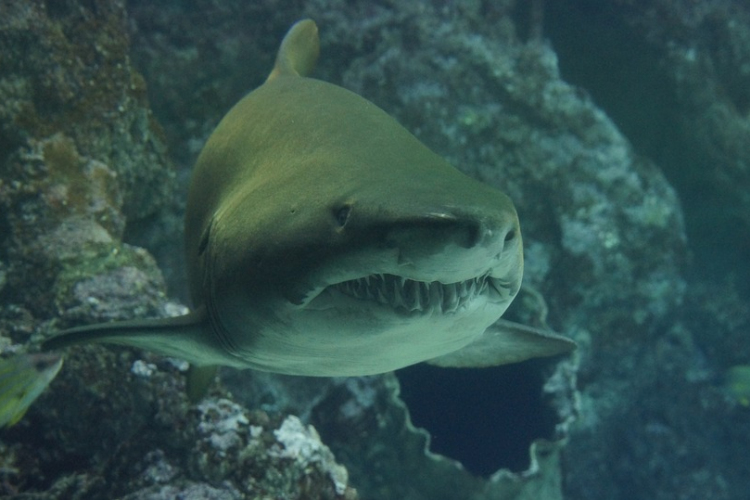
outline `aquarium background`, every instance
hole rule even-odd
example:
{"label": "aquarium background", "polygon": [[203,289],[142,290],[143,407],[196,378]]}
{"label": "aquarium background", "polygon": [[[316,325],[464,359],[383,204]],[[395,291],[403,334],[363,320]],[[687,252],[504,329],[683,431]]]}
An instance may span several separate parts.
{"label": "aquarium background", "polygon": [[298,19],[311,16],[321,29],[321,56],[314,76],[349,89],[376,103],[457,168],[508,193],[518,208],[525,242],[526,284],[508,316],[531,325],[543,322],[579,343],[574,356],[464,372],[420,366],[381,376],[345,379],[308,379],[226,370],[205,401],[191,406],[184,396],[184,363],[130,349],[96,346],[70,348],[62,371],[20,423],[0,431],[0,497],[39,499],[282,498],[441,499],[746,499],[750,490],[750,76],[750,4],[731,0],[300,1],[186,0],[8,0],[0,3],[0,350],[10,354],[75,324],[178,314],[188,306],[182,258],[182,216],[190,169],[204,142],[227,109],[266,78],[283,34]]}

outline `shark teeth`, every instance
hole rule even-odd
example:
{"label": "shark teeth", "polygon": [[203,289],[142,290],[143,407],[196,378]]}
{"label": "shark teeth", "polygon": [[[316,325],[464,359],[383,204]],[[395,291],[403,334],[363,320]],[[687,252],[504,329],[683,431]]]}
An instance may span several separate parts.
{"label": "shark teeth", "polygon": [[492,300],[504,300],[512,295],[511,285],[499,279],[486,275],[460,282],[446,284],[437,281],[429,282],[413,280],[400,276],[385,274],[376,274],[335,284],[332,288],[355,299],[371,301],[407,312],[421,312],[432,311],[446,313],[456,312],[478,296],[487,295]]}

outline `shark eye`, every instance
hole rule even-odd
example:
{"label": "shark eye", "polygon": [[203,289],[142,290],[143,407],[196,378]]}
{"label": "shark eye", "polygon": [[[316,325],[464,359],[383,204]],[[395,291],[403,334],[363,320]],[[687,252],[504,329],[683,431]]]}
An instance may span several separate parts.
{"label": "shark eye", "polygon": [[337,223],[340,227],[344,227],[348,220],[352,209],[351,205],[344,205],[334,210],[334,217]]}
{"label": "shark eye", "polygon": [[504,240],[506,243],[514,239],[516,235],[516,231],[512,229],[506,233]]}

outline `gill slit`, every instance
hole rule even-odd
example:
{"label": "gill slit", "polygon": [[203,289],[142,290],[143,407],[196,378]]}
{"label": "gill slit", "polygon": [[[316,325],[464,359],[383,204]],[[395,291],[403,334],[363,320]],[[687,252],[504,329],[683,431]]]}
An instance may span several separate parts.
{"label": "gill slit", "polygon": [[[211,250],[214,248],[208,241],[204,256],[205,261],[205,271],[203,277],[203,290],[208,290],[205,301],[208,320],[211,330],[214,334],[222,348],[231,355],[236,356],[238,351],[237,346],[232,342],[230,333],[225,327],[220,317],[216,303],[213,283],[215,255]],[[214,235],[212,233],[214,229],[217,216],[214,216],[208,227],[209,233],[207,237],[210,240]]]}

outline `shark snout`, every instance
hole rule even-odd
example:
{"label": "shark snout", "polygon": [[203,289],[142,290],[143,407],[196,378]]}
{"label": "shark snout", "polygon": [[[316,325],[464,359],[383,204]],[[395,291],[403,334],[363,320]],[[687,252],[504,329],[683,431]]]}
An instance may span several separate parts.
{"label": "shark snout", "polygon": [[389,247],[404,248],[415,246],[423,247],[427,250],[453,245],[460,248],[471,249],[478,247],[494,249],[500,253],[507,244],[511,244],[519,237],[519,230],[516,216],[500,217],[469,216],[438,212],[396,223],[388,233],[386,241]]}
{"label": "shark snout", "polygon": [[462,220],[452,214],[444,213],[430,213],[423,216],[410,218],[398,221],[391,227],[387,234],[386,243],[388,247],[403,249],[410,248],[428,250],[435,246],[452,245],[462,248],[473,248],[483,237],[484,230],[477,221]]}
{"label": "shark snout", "polygon": [[445,212],[432,212],[394,225],[388,232],[385,245],[398,250],[398,264],[405,270],[411,268],[419,274],[425,273],[425,278],[447,282],[462,280],[487,273],[498,266],[499,262],[517,258],[520,241],[520,232],[515,214],[480,215]]}

